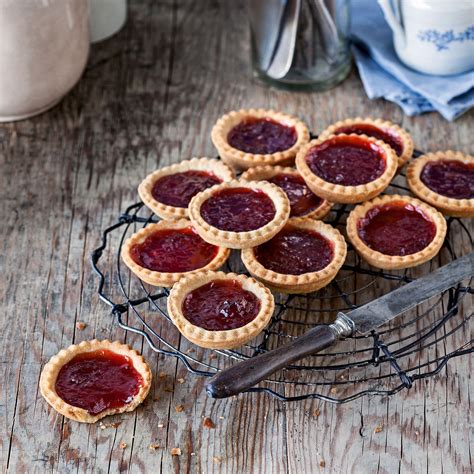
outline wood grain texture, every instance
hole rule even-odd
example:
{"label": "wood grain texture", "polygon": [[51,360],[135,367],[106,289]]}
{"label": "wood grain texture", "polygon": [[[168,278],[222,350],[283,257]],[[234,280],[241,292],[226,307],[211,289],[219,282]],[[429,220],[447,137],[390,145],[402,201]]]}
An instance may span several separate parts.
{"label": "wood grain texture", "polygon": [[[101,230],[112,223],[124,208],[137,200],[136,187],[142,178],[157,167],[195,156],[215,156],[209,135],[214,121],[224,112],[241,107],[271,107],[302,117],[316,133],[334,121],[353,116],[383,117],[401,124],[413,134],[416,146],[427,151],[453,149],[473,153],[472,134],[474,116],[472,112],[450,124],[435,114],[406,118],[396,106],[382,101],[368,101],[355,71],[340,87],[322,94],[296,94],[269,89],[252,79],[244,2],[173,0],[145,0],[130,2],[130,20],[115,38],[93,46],[84,78],[56,108],[34,119],[0,126],[0,185],[2,228],[0,245],[2,317],[0,321],[0,341],[2,364],[0,407],[0,469],[4,472],[243,472],[340,473],[395,472],[471,472],[473,446],[472,391],[472,357],[455,358],[438,376],[415,384],[411,390],[389,398],[364,398],[341,407],[314,401],[285,404],[265,396],[245,395],[230,400],[212,401],[203,393],[203,380],[190,374],[176,360],[156,355],[140,338],[120,330],[95,292],[97,282],[87,258],[98,243]],[[77,424],[61,417],[48,407],[37,390],[40,371],[45,362],[64,346],[94,337],[124,340],[145,354],[155,376],[150,396],[134,414],[113,417],[93,426]],[[448,352],[473,336],[467,325],[449,343],[430,350]],[[160,330],[169,341],[187,347],[177,332],[164,325]],[[455,243],[461,249],[469,245],[461,231]],[[212,418],[216,428],[204,427],[204,417]],[[465,302],[463,310],[472,313],[472,299]],[[181,456],[170,455],[173,447],[181,448]],[[84,330],[75,329],[78,321],[86,323]]]}

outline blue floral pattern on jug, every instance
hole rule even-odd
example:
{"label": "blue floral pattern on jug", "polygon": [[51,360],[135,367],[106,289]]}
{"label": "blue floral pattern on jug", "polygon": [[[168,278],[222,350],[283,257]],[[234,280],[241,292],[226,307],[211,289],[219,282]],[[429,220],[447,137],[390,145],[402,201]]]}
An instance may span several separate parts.
{"label": "blue floral pattern on jug", "polygon": [[449,30],[442,33],[437,30],[433,29],[423,30],[418,33],[418,37],[420,41],[425,42],[434,43],[438,51],[449,50],[448,45],[453,42],[474,41],[474,25],[470,25],[465,31],[455,34],[453,30]]}

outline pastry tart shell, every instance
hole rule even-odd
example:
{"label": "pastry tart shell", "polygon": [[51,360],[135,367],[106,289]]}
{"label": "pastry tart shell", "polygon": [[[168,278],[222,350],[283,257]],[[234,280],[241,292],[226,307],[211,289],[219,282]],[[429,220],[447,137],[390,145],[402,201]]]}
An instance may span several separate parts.
{"label": "pastry tart shell", "polygon": [[332,281],[345,261],[347,253],[347,246],[344,238],[338,230],[328,224],[321,221],[308,218],[291,218],[288,223],[289,226],[298,228],[311,230],[320,234],[333,244],[334,248],[333,250],[334,254],[332,261],[324,268],[316,272],[305,273],[300,275],[282,274],[265,268],[255,257],[255,249],[253,248],[243,250],[241,256],[244,265],[252,276],[272,289],[282,293],[295,294],[300,294],[313,292],[326,286]]}
{"label": "pastry tart shell", "polygon": [[188,217],[188,208],[177,207],[164,204],[158,201],[153,197],[152,192],[153,187],[156,181],[162,177],[191,170],[206,171],[213,173],[224,182],[233,180],[235,177],[234,171],[227,165],[221,161],[216,159],[202,158],[193,158],[173,165],[161,168],[148,175],[140,184],[138,188],[138,193],[144,204],[156,214],[163,219],[179,219]]}
{"label": "pastry tart shell", "polygon": [[[354,208],[349,215],[347,221],[347,236],[360,256],[371,265],[378,268],[387,270],[392,269],[404,269],[417,266],[432,259],[440,250],[443,244],[447,229],[446,222],[442,214],[432,207],[417,199],[408,196],[396,195],[385,195],[359,205]],[[374,207],[381,206],[394,202],[399,202],[401,201],[410,204],[421,210],[428,217],[429,217],[436,227],[436,233],[430,244],[420,251],[409,255],[401,256],[395,256],[387,255],[372,249],[360,238],[358,231],[358,222],[365,217],[368,211]]]}
{"label": "pastry tart shell", "polygon": [[[292,167],[272,166],[266,165],[268,166],[260,166],[248,169],[240,177],[241,180],[250,181],[258,181],[267,180],[278,174],[290,174],[300,176],[300,175],[296,169]],[[299,217],[318,219],[323,219],[329,212],[332,208],[333,204],[322,198],[323,200],[321,205],[304,215]]]}
{"label": "pastry tart shell", "polygon": [[230,250],[223,247],[219,247],[217,254],[207,265],[201,268],[187,272],[160,272],[151,270],[141,266],[135,262],[131,256],[131,250],[134,245],[142,243],[152,234],[158,230],[171,229],[181,229],[189,227],[194,227],[190,221],[186,219],[181,219],[176,221],[168,221],[164,220],[157,223],[150,224],[141,229],[126,240],[122,248],[121,255],[124,262],[131,271],[139,278],[149,284],[162,287],[170,287],[176,282],[185,276],[203,270],[215,270],[221,267],[226,261],[230,254]]}
{"label": "pastry tart shell", "polygon": [[[258,109],[243,109],[236,111],[232,111],[220,118],[213,127],[211,134],[211,139],[219,154],[222,160],[237,169],[247,169],[254,166],[273,165],[290,165],[294,163],[295,157],[300,148],[309,142],[310,135],[307,126],[300,120],[290,115],[272,110]],[[249,118],[268,118],[287,126],[294,127],[296,134],[296,142],[289,148],[285,150],[269,154],[256,154],[245,152],[231,146],[228,141],[228,134],[232,129],[244,120]]]}
{"label": "pastry tart shell", "polygon": [[[72,345],[53,356],[43,368],[40,379],[40,389],[41,393],[48,403],[59,413],[68,418],[79,422],[88,423],[93,423],[106,416],[114,414],[132,411],[140,404],[144,401],[150,389],[152,376],[149,366],[138,352],[132,349],[127,345],[123,344],[118,341],[112,342],[108,340],[93,340],[89,341],[84,341],[77,345]],[[143,383],[138,392],[131,402],[121,407],[108,409],[96,415],[91,415],[87,410],[68,404],[57,394],[55,386],[58,375],[62,367],[79,354],[98,350],[107,350],[130,358],[136,371],[142,376]]]}
{"label": "pastry tart shell", "polygon": [[411,159],[414,149],[414,144],[411,135],[405,130],[399,126],[389,121],[381,119],[375,119],[368,117],[365,118],[357,117],[355,118],[349,118],[335,123],[326,128],[319,136],[319,138],[324,139],[331,135],[336,134],[336,131],[340,128],[360,124],[371,125],[380,129],[386,132],[393,132],[394,135],[399,138],[402,143],[403,149],[401,156],[397,156],[397,165],[399,169]]}
{"label": "pastry tart shell", "polygon": [[440,210],[444,214],[448,216],[461,217],[474,217],[474,199],[457,199],[444,196],[432,190],[423,183],[420,176],[425,165],[429,162],[434,162],[442,160],[453,160],[460,161],[467,164],[474,164],[474,156],[464,154],[464,153],[449,150],[447,151],[441,151],[434,153],[429,153],[421,156],[412,162],[407,169],[407,181],[411,191],[419,198]]}
{"label": "pastry tart shell", "polygon": [[[273,314],[275,305],[271,292],[264,286],[252,278],[242,275],[231,273],[204,271],[185,277],[172,288],[168,301],[168,313],[172,321],[184,337],[198,346],[213,349],[229,349],[241,346],[258,335],[268,324]],[[214,280],[236,280],[241,283],[242,288],[256,295],[260,302],[261,307],[255,318],[244,326],[235,329],[218,331],[211,331],[195,325],[186,319],[182,312],[183,300],[190,292]]]}
{"label": "pastry tart shell", "polygon": [[[296,159],[296,167],[311,190],[317,195],[322,197],[331,202],[344,203],[358,203],[369,200],[381,193],[387,188],[395,174],[397,169],[397,158],[394,150],[382,141],[365,135],[349,134],[351,135],[340,134],[336,135],[331,135],[311,141],[304,147],[299,152]],[[306,156],[312,148],[321,144],[328,140],[340,138],[344,139],[346,137],[357,137],[373,143],[383,150],[386,166],[383,174],[374,180],[364,184],[356,185],[343,185],[331,183],[325,180],[313,173],[306,161]]]}
{"label": "pastry tart shell", "polygon": [[[250,182],[234,180],[228,183],[224,183],[212,187],[196,195],[191,201],[189,208],[190,218],[194,227],[199,234],[206,242],[226,248],[237,249],[242,249],[252,247],[268,241],[281,230],[289,218],[290,210],[290,203],[284,191],[275,185],[264,181],[254,181]],[[205,201],[209,199],[216,192],[230,188],[246,188],[263,191],[273,202],[275,209],[275,214],[272,220],[263,226],[255,230],[239,232],[222,230],[215,227],[205,221],[201,214],[201,207]]]}

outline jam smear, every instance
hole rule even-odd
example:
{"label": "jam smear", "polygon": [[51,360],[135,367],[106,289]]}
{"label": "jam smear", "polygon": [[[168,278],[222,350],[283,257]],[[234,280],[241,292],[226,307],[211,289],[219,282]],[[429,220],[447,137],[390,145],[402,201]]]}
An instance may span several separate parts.
{"label": "jam smear", "polygon": [[387,144],[396,152],[397,156],[401,156],[403,153],[403,143],[400,137],[391,131],[385,130],[370,124],[359,123],[361,124],[355,124],[339,127],[335,132],[335,134],[351,134],[366,135],[381,140]]}
{"label": "jam smear", "polygon": [[436,226],[423,212],[413,205],[401,201],[374,207],[369,210],[364,218],[358,222],[358,235],[368,247],[383,254],[393,256],[404,256],[413,254],[422,250],[428,246],[436,235]]}
{"label": "jam smear", "polygon": [[222,183],[221,179],[211,172],[198,170],[191,170],[164,176],[158,179],[154,184],[151,191],[152,197],[159,202],[169,206],[186,208],[193,197],[200,192],[214,185]]}
{"label": "jam smear", "polygon": [[297,134],[294,127],[287,126],[274,120],[267,118],[249,118],[244,120],[229,131],[227,138],[228,142],[232,147],[247,153],[258,154],[270,154],[286,150],[292,147],[297,142]]}
{"label": "jam smear", "polygon": [[215,193],[201,205],[201,214],[205,221],[214,227],[225,231],[240,232],[251,231],[262,227],[274,218],[276,211],[273,202],[265,192],[255,189],[243,188],[229,188],[223,189]]}
{"label": "jam smear", "polygon": [[214,280],[190,292],[185,298],[182,305],[182,311],[185,318],[194,325],[210,331],[215,331],[236,329],[245,325],[252,321],[256,317],[260,310],[261,304],[259,298],[253,293],[244,289],[239,281],[235,280]]}
{"label": "jam smear", "polygon": [[367,183],[373,181],[381,176],[384,172],[386,168],[385,156],[382,149],[375,144],[355,136],[336,136],[310,149],[306,157],[307,163],[312,172],[324,180],[330,183],[349,186],[354,186]]}
{"label": "jam smear", "polygon": [[291,210],[290,216],[292,217],[303,216],[316,209],[322,204],[323,199],[317,196],[310,190],[301,176],[287,173],[281,173],[272,177],[267,180],[284,190],[290,202]]}
{"label": "jam smear", "polygon": [[130,403],[143,385],[143,380],[140,374],[136,371],[130,358],[109,350],[98,350],[77,355],[61,368],[57,377],[55,388],[59,397],[70,405],[86,410],[92,415],[96,415],[108,409],[121,407]]}
{"label": "jam smear", "polygon": [[255,248],[254,253],[258,262],[262,264],[265,268],[281,274],[300,275],[306,273],[319,271],[326,267],[332,260],[334,256],[334,244],[317,232],[312,230],[296,228],[291,226],[286,226],[282,231],[269,241]]}
{"label": "jam smear", "polygon": [[180,229],[164,229],[155,231],[147,237],[144,242],[134,245],[131,249],[131,258],[139,265],[150,270],[160,272],[183,272],[192,271],[204,267],[214,259],[219,251],[218,247],[208,243],[203,240],[192,227],[188,227]]}
{"label": "jam smear", "polygon": [[474,163],[466,163],[456,160],[442,160],[440,161],[434,161],[426,163],[420,175],[421,181],[429,188],[435,192],[449,198],[460,199],[474,199]]}

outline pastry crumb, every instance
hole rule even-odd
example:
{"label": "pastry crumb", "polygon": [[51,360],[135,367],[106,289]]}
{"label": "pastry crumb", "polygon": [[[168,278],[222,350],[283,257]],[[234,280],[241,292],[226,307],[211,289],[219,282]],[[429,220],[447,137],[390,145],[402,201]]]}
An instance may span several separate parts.
{"label": "pastry crumb", "polygon": [[160,372],[159,377],[160,378],[162,379],[167,377],[167,374],[164,372]]}
{"label": "pastry crumb", "polygon": [[417,429],[415,432],[416,437],[417,436],[421,435],[420,434],[420,433]]}
{"label": "pastry crumb", "polygon": [[379,433],[382,432],[383,428],[383,425],[379,425],[375,427],[374,431],[375,433]]}
{"label": "pastry crumb", "polygon": [[183,412],[184,408],[184,406],[182,405],[177,405],[175,408],[176,412],[178,413]]}
{"label": "pastry crumb", "polygon": [[191,452],[190,454],[191,456],[195,456],[197,454],[195,452]]}
{"label": "pastry crumb", "polygon": [[321,459],[323,460],[320,460],[319,464],[321,468],[324,468],[326,464],[325,465],[325,460]]}
{"label": "pastry crumb", "polygon": [[163,428],[164,426],[165,425],[161,423],[159,424],[158,425],[159,428]]}
{"label": "pastry crumb", "polygon": [[179,384],[183,384],[185,382],[184,378],[178,378],[177,381]]}
{"label": "pastry crumb", "polygon": [[173,393],[173,391],[174,391],[172,387],[165,387],[164,390],[166,392]]}
{"label": "pastry crumb", "polygon": [[83,322],[79,321],[77,322],[76,323],[76,328],[81,331],[85,329],[87,326],[87,324]]}
{"label": "pastry crumb", "polygon": [[219,464],[223,461],[222,460],[221,457],[217,456],[214,456],[213,459],[214,463]]}
{"label": "pastry crumb", "polygon": [[330,394],[335,394],[337,393],[337,389],[338,388],[334,387],[332,388],[331,388],[330,392],[332,393]]}
{"label": "pastry crumb", "polygon": [[215,428],[216,425],[215,424],[210,417],[205,417],[203,421],[203,426],[210,429]]}
{"label": "pastry crumb", "polygon": [[193,348],[189,348],[187,351],[187,353],[191,353],[195,352],[195,349]]}
{"label": "pastry crumb", "polygon": [[181,456],[182,452],[181,454],[181,449],[177,447],[171,449],[171,455],[174,456]]}
{"label": "pastry crumb", "polygon": [[313,412],[313,416],[315,417],[319,417],[321,413],[319,408],[315,409]]}
{"label": "pastry crumb", "polygon": [[223,416],[219,416],[219,419],[224,420],[225,418]]}
{"label": "pastry crumb", "polygon": [[119,445],[120,449],[124,449],[128,446],[127,445],[126,443],[122,441]]}
{"label": "pastry crumb", "polygon": [[160,447],[159,444],[155,443],[151,443],[149,446],[149,449],[153,451],[157,450]]}

